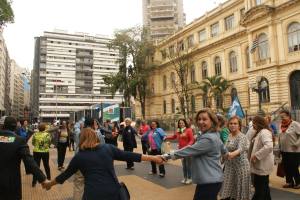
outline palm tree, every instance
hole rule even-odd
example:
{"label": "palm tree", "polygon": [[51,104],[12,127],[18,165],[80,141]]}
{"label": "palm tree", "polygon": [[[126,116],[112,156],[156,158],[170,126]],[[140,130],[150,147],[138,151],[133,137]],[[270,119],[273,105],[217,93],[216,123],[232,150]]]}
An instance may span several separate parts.
{"label": "palm tree", "polygon": [[208,102],[208,107],[212,108],[214,107],[213,104],[214,100],[218,98],[219,96],[221,103],[221,109],[223,109],[223,96],[225,92],[230,86],[231,85],[228,80],[227,80],[221,76],[211,76],[213,77],[208,77],[201,82],[199,87],[207,98]]}

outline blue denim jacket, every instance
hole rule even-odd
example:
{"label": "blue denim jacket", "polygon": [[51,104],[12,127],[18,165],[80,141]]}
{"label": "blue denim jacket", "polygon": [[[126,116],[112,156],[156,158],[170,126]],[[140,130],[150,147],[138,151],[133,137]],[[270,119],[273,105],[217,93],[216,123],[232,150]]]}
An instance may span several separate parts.
{"label": "blue denim jacket", "polygon": [[[164,129],[158,128],[157,127],[154,131],[153,136],[153,138],[158,149],[161,149],[161,145],[166,136],[166,133],[162,130]],[[145,133],[142,137],[143,141],[148,141],[148,136],[150,132],[151,131],[153,130],[151,129],[147,131],[146,134]]]}

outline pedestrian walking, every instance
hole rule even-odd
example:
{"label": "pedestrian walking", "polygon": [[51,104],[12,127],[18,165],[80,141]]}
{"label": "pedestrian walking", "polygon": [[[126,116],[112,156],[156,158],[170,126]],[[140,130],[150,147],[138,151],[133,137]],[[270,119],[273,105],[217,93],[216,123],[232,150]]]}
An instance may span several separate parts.
{"label": "pedestrian walking", "polygon": [[300,176],[299,172],[300,156],[300,123],[292,120],[291,118],[291,114],[288,110],[284,110],[280,112],[281,122],[279,140],[279,146],[282,157],[282,161],[284,169],[286,176],[286,184],[282,186],[285,188],[292,188],[299,189],[300,187]]}
{"label": "pedestrian walking", "polygon": [[66,150],[69,145],[69,135],[70,135],[68,127],[66,121],[63,121],[61,126],[58,131],[57,151],[57,158],[58,170],[60,170],[64,169],[64,163],[66,152]]}
{"label": "pedestrian walking", "polygon": [[[193,133],[193,131],[189,126],[186,120],[184,119],[179,119],[177,125],[177,131],[172,136],[168,136],[167,135],[166,140],[173,140],[177,139],[178,141],[178,149],[181,149],[187,146],[192,145],[193,145],[195,141]],[[184,157],[186,158],[182,158],[182,163],[184,179],[181,182],[181,183],[186,184],[190,184],[192,183],[191,166],[191,158],[189,157]]]}
{"label": "pedestrian walking", "polygon": [[74,123],[72,122],[73,123],[69,123],[69,135],[70,139],[69,146],[69,151],[75,151],[75,147],[74,134],[75,129],[74,127]]}
{"label": "pedestrian walking", "polygon": [[[150,126],[150,130],[145,134],[144,133],[143,139],[147,141],[149,145],[150,149],[149,155],[162,155],[161,151],[161,147],[163,142],[166,138],[166,134],[162,128],[160,128],[159,123],[156,121],[152,121]],[[162,164],[158,166],[159,170],[159,175],[160,177],[164,177],[166,172],[165,173],[165,168],[163,164]],[[151,162],[151,168],[152,168],[149,174],[157,174],[157,169],[156,164],[155,162]]]}
{"label": "pedestrian walking", "polygon": [[[40,163],[42,159],[43,164],[46,174],[48,180],[52,179],[51,178],[50,172],[49,157],[49,150],[51,143],[51,135],[46,131],[46,125],[45,123],[41,123],[38,125],[38,129],[39,131],[35,133],[34,134],[32,138],[33,152],[33,157],[38,166],[40,167]],[[35,177],[36,176],[33,176],[32,187],[35,187],[37,181]]]}
{"label": "pedestrian walking", "polygon": [[119,182],[115,173],[113,162],[115,160],[136,162],[147,161],[151,161],[159,163],[164,162],[160,156],[152,156],[139,154],[131,152],[125,151],[120,150],[112,145],[108,144],[101,144],[99,139],[96,134],[94,130],[90,128],[84,128],[80,135],[80,145],[79,143],[80,151],[72,159],[67,169],[48,184],[46,184],[45,188],[48,189],[57,184],[62,184],[75,173],[79,170],[81,171],[83,175],[85,180],[84,185],[84,191],[82,199],[95,200],[103,199],[104,200],[120,200],[120,186]]}
{"label": "pedestrian walking", "polygon": [[0,130],[0,167],[0,199],[7,200],[21,200],[22,198],[21,174],[20,167],[21,159],[23,162],[25,167],[26,173],[30,173],[34,175],[39,182],[40,183],[45,184],[46,178],[42,171],[39,168],[33,158],[30,154],[30,151],[25,139],[15,134],[17,123],[16,119],[12,117],[8,116],[1,120],[2,130]]}
{"label": "pedestrian walking", "polygon": [[141,125],[139,129],[139,134],[141,138],[142,151],[144,155],[145,154],[147,153],[149,149],[149,145],[147,141],[143,136],[143,135],[147,133],[147,130],[148,132],[150,128],[149,126],[144,119],[143,121],[142,119],[141,124]]}
{"label": "pedestrian walking", "polygon": [[248,150],[249,146],[249,142],[246,136],[241,132],[242,122],[237,116],[234,116],[229,119],[228,123],[229,131],[228,139],[226,143],[226,147],[229,152],[227,161],[225,159],[224,180],[220,194],[221,199],[226,200],[232,200],[230,199],[239,200],[250,200],[252,196],[251,189],[251,185],[250,166],[247,155]]}
{"label": "pedestrian walking", "polygon": [[255,192],[253,196],[252,200],[271,200],[270,190],[269,185],[269,176],[272,172],[274,164],[273,145],[272,134],[266,121],[263,117],[259,116],[255,116],[253,119],[253,129],[255,130],[251,133],[254,133],[250,136],[251,140],[250,141],[249,154],[251,170]]}

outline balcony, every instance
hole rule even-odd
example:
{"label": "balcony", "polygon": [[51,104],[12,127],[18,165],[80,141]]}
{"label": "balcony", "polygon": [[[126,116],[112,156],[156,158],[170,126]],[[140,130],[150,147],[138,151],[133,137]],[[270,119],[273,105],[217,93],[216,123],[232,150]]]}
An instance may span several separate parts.
{"label": "balcony", "polygon": [[76,57],[80,57],[93,58],[93,56],[92,52],[77,52],[76,55]]}

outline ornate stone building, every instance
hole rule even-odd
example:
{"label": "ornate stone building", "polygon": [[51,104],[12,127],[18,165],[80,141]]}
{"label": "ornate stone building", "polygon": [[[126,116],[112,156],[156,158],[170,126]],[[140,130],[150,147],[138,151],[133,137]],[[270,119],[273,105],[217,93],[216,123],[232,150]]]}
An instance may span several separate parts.
{"label": "ornate stone building", "polygon": [[[265,112],[271,113],[284,104],[288,106],[300,109],[300,0],[229,0],[189,24],[174,35],[169,37],[158,44],[153,60],[157,66],[153,70],[149,78],[149,88],[151,92],[147,98],[146,113],[146,118],[173,118],[179,103],[178,99],[172,86],[172,81],[175,78],[171,60],[166,55],[177,49],[183,50],[187,52],[193,64],[190,69],[188,75],[189,82],[200,82],[207,77],[215,75],[221,75],[232,83],[231,87],[227,90],[223,98],[223,104],[225,108],[230,106],[233,97],[237,95],[244,109],[249,115],[257,113],[260,97],[262,108]],[[202,91],[195,86],[191,91],[191,106],[196,111],[204,107],[206,102]],[[261,88],[264,84],[264,90],[258,95],[253,89]],[[136,111],[140,110],[137,105]]]}

